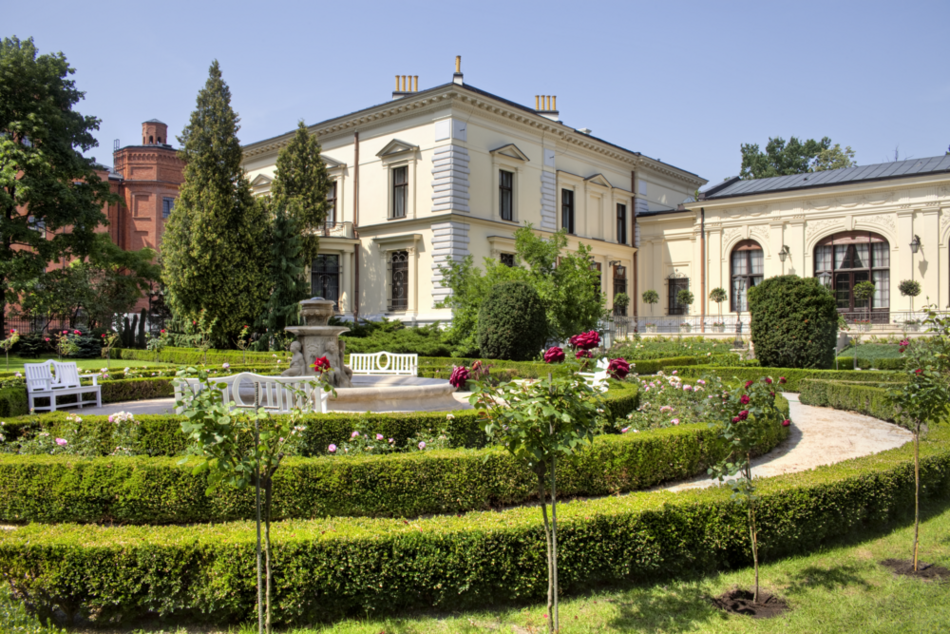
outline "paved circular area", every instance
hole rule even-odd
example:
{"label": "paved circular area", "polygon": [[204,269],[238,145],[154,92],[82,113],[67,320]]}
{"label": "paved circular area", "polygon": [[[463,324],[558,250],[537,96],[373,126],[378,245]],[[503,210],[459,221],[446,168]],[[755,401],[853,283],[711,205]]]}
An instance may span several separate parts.
{"label": "paved circular area", "polygon": [[[790,404],[790,417],[792,421],[789,437],[774,450],[753,460],[752,477],[767,477],[808,470],[818,466],[831,464],[899,447],[913,439],[911,432],[899,426],[857,413],[806,405],[799,402],[798,394],[784,393]],[[657,487],[651,490],[677,491],[711,486],[719,482],[704,476],[683,482]]]}

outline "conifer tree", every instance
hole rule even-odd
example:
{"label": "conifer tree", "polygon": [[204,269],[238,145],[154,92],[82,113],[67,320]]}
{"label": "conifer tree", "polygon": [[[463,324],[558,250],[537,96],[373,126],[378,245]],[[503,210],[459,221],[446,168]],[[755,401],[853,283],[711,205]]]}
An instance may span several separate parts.
{"label": "conifer tree", "polygon": [[304,263],[310,263],[318,255],[318,237],[315,232],[325,222],[327,211],[327,198],[330,182],[325,163],[321,157],[321,147],[316,137],[309,133],[302,119],[290,144],[280,150],[276,163],[275,179],[272,185],[272,196],[293,215],[302,234],[303,257]]}
{"label": "conifer tree", "polygon": [[221,345],[240,331],[244,324],[260,321],[268,297],[268,220],[263,205],[254,199],[241,163],[242,151],[237,137],[239,118],[230,106],[231,94],[216,59],[211,66],[205,87],[198,93],[197,106],[179,139],[182,158],[185,162],[184,179],[176,206],[167,223],[162,246],[166,289],[169,306],[177,316],[193,318],[203,308],[209,321],[217,319],[212,337],[215,345]]}
{"label": "conifer tree", "polygon": [[84,157],[81,153],[99,145],[92,133],[99,128],[100,120],[74,111],[74,106],[85,96],[68,76],[75,72],[62,53],[39,55],[32,39],[21,41],[15,37],[0,41],[0,332],[5,331],[4,320],[7,304],[15,301],[18,287],[39,277],[51,261],[89,255],[95,244],[95,229],[107,222],[103,209],[104,204],[118,202],[119,198],[110,193],[109,184],[98,177],[94,160]]}
{"label": "conifer tree", "polygon": [[310,286],[304,279],[305,268],[299,226],[294,214],[285,208],[283,204],[276,201],[270,204],[273,208],[272,218],[270,262],[269,273],[271,294],[267,302],[265,324],[270,334],[283,334],[284,326],[296,324],[299,308],[299,301],[309,296]]}

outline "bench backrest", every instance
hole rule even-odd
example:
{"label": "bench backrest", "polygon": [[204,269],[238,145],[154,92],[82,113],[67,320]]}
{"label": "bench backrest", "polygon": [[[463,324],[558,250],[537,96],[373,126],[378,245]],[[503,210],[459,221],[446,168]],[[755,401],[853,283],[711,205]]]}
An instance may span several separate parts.
{"label": "bench backrest", "polygon": [[43,391],[49,391],[54,385],[56,380],[53,375],[52,370],[52,361],[49,360],[45,362],[32,364],[30,363],[24,364],[27,387],[28,391],[32,392]]}
{"label": "bench backrest", "polygon": [[[211,378],[211,384],[220,392],[224,403],[233,402],[237,408],[253,408],[259,394],[262,408],[278,413],[289,413],[295,406],[304,409],[309,400],[312,411],[326,413],[329,395],[315,377],[290,377],[264,376],[251,373],[241,373],[233,376]],[[176,401],[180,401],[187,390],[196,395],[204,386],[195,378],[174,380]],[[304,394],[297,394],[292,390],[298,390]],[[223,383],[224,387],[216,388]]]}
{"label": "bench backrest", "polygon": [[52,362],[56,376],[56,386],[65,388],[80,387],[80,381],[77,364],[74,362],[60,362],[54,361]]}
{"label": "bench backrest", "polygon": [[349,366],[354,374],[371,375],[376,374],[407,375],[416,376],[418,372],[418,354],[404,353],[391,353],[383,351],[376,353],[350,353],[349,358]]}

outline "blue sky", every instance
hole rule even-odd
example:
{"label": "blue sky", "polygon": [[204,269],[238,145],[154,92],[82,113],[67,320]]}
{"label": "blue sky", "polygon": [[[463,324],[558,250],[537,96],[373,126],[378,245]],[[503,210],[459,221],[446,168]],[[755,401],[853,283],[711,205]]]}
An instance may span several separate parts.
{"label": "blue sky", "polygon": [[76,71],[75,80],[87,97],[77,109],[102,119],[98,146],[88,154],[109,165],[113,139],[135,144],[142,120],[161,118],[177,136],[188,119],[212,59],[218,58],[242,121],[241,142],[253,142],[291,130],[300,118],[313,123],[389,100],[396,74],[419,75],[420,90],[450,81],[456,55],[461,55],[466,83],[529,106],[537,94],[556,94],[563,122],[574,127],[588,127],[597,136],[716,181],[739,172],[741,142],[765,144],[770,136],[829,137],[854,149],[859,165],[903,158],[942,155],[950,144],[950,62],[947,51],[950,2],[662,2],[459,2],[285,2],[129,1],[76,8],[75,3],[36,1],[5,6],[1,36],[33,37],[42,52],[63,51]]}

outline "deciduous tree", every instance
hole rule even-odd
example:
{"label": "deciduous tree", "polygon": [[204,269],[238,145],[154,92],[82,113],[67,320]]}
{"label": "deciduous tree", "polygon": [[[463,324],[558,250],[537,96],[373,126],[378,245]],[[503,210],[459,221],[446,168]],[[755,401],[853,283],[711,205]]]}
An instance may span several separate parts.
{"label": "deciduous tree", "polygon": [[830,137],[824,137],[819,141],[809,139],[803,142],[793,135],[787,143],[782,137],[770,138],[763,153],[757,144],[741,144],[742,162],[740,176],[744,179],[755,179],[820,171],[854,166],[854,152],[849,145],[843,151],[838,143],[833,146]]}
{"label": "deciduous tree", "polygon": [[32,39],[21,41],[15,37],[0,42],[0,330],[4,329],[4,317],[12,286],[39,278],[52,261],[87,255],[93,248],[96,229],[107,222],[103,209],[104,204],[118,202],[118,197],[110,193],[109,186],[98,175],[94,159],[86,158],[81,153],[99,145],[92,133],[99,128],[100,119],[78,113],[74,108],[84,96],[69,76],[75,72],[62,53],[39,55]]}
{"label": "deciduous tree", "polygon": [[200,310],[206,309],[209,322],[215,322],[214,342],[219,345],[236,336],[244,324],[257,322],[263,313],[269,292],[267,265],[269,259],[268,220],[263,205],[254,199],[241,163],[242,151],[237,137],[239,118],[232,108],[230,89],[223,80],[218,62],[213,61],[206,84],[197,96],[197,106],[179,139],[182,158],[185,162],[184,179],[175,208],[168,220],[163,240],[164,281],[169,305],[179,316],[196,316]]}

